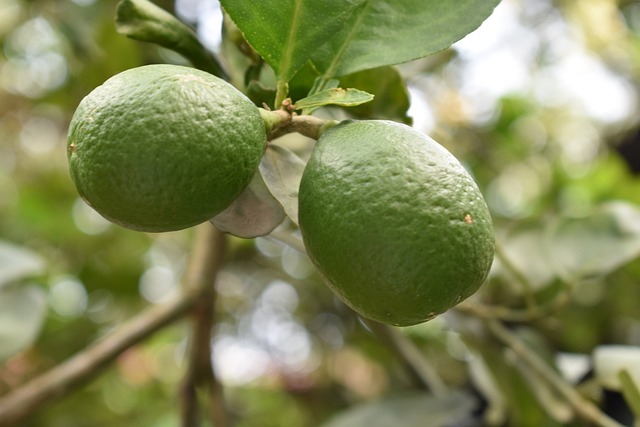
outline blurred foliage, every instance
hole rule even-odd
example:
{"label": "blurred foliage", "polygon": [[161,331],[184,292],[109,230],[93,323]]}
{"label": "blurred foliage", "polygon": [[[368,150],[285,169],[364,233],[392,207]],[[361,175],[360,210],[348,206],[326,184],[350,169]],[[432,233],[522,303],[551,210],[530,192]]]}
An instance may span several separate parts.
{"label": "blurred foliage", "polygon": [[[602,391],[603,375],[591,372],[593,351],[607,344],[640,347],[640,137],[638,114],[640,71],[640,1],[505,0],[482,28],[448,50],[422,60],[344,77],[345,82],[385,99],[353,110],[354,117],[379,117],[408,122],[433,136],[463,161],[474,174],[493,212],[503,257],[496,262],[487,286],[473,300],[496,307],[525,310],[568,296],[568,303],[546,315],[511,322],[513,331],[607,411],[622,399],[616,390]],[[114,27],[115,1],[1,0],[0,11],[0,319],[9,314],[3,307],[26,304],[34,309],[16,309],[36,341],[19,343],[11,357],[0,352],[0,395],[67,358],[147,306],[164,301],[177,291],[191,241],[191,231],[153,235],[131,232],[107,223],[79,200],[66,170],[65,133],[72,112],[82,97],[113,74],[132,67],[156,62],[187,63],[173,52],[118,35]],[[308,260],[298,252],[270,238],[232,239],[228,263],[218,282],[220,301],[213,360],[238,427],[346,425],[355,418],[370,426],[385,425],[381,412],[416,410],[413,380],[393,353],[321,284]],[[566,406],[508,352],[487,336],[480,320],[455,311],[426,324],[403,329],[450,388],[463,394],[424,399],[449,425],[580,426],[580,421],[569,419]],[[35,414],[24,426],[176,426],[180,409],[177,395],[185,364],[187,324],[177,323],[125,354],[103,375],[80,391]],[[272,103],[274,75],[227,22],[222,49],[234,82],[258,103]],[[214,50],[216,4],[208,1],[155,2],[197,29],[204,44]],[[315,77],[308,66],[291,83],[293,95],[301,98]],[[306,140],[288,136],[281,142],[305,159],[311,146]],[[349,118],[347,110],[329,107],[319,112],[328,117]],[[610,414],[629,424],[629,410],[619,405]],[[12,335],[0,325],[0,343]]]}

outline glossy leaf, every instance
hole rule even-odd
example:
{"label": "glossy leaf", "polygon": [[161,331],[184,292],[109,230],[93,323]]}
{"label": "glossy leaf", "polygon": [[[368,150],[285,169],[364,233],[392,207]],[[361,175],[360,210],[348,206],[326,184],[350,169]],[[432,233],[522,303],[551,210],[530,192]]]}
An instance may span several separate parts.
{"label": "glossy leaf", "polygon": [[339,2],[332,0],[267,0],[253,1],[221,0],[221,5],[235,23],[251,46],[271,65],[280,81],[289,81],[319,47],[339,31],[358,7],[366,0],[343,0]]}
{"label": "glossy leaf", "polygon": [[291,151],[283,147],[276,144],[271,144],[268,148],[259,167],[260,172],[264,179],[266,185],[275,198],[279,201],[287,215],[295,224],[298,224],[298,189],[306,163]]}
{"label": "glossy leaf", "polygon": [[322,427],[439,427],[445,425],[456,425],[469,418],[475,405],[475,399],[467,394],[457,393],[452,393],[443,397],[436,397],[425,394],[421,394],[389,398],[385,400],[362,404],[339,414],[327,423],[323,424]]}
{"label": "glossy leaf", "polygon": [[252,238],[269,234],[274,229],[285,219],[285,213],[279,202],[272,196],[259,173],[256,173],[251,183],[235,201],[224,211],[210,221],[221,231],[243,238]]}
{"label": "glossy leaf", "polygon": [[35,341],[40,330],[46,314],[46,296],[42,289],[33,285],[6,288],[0,289],[0,362],[27,348]]}
{"label": "glossy leaf", "polygon": [[566,218],[558,221],[552,229],[547,242],[548,248],[549,261],[559,275],[567,280],[604,275],[614,271],[628,262],[640,257],[640,210],[637,206],[630,203],[619,201],[602,205],[588,216],[579,218]]}
{"label": "glossy leaf", "polygon": [[313,61],[326,78],[337,77],[363,70],[405,62],[427,56],[446,48],[476,29],[491,13],[500,0],[463,0],[453,1],[431,0],[369,0],[364,7],[352,13],[348,22],[341,26],[341,31],[320,48],[313,57]]}
{"label": "glossy leaf", "polygon": [[348,107],[360,105],[371,101],[375,98],[371,94],[361,90],[350,88],[346,89],[340,88],[333,88],[318,92],[310,96],[296,102],[294,107],[296,110],[303,109],[311,109],[321,107],[327,105],[336,105]]}
{"label": "glossy leaf", "polygon": [[0,288],[16,280],[31,276],[37,275],[43,273],[45,266],[44,260],[37,254],[24,248],[5,242],[0,242]]}
{"label": "glossy leaf", "polygon": [[351,87],[358,88],[372,94],[374,98],[371,102],[355,107],[349,108],[349,114],[360,119],[386,119],[411,124],[412,120],[407,113],[410,106],[409,92],[402,77],[396,68],[391,66],[386,66],[359,72],[340,78],[340,82],[343,87]]}

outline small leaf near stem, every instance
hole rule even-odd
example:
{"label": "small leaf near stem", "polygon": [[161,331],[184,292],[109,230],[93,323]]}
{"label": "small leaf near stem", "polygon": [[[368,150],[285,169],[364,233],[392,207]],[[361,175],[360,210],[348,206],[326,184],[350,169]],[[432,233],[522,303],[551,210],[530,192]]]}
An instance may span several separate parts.
{"label": "small leaf near stem", "polygon": [[328,105],[337,105],[345,107],[357,106],[369,102],[373,100],[374,95],[368,93],[357,89],[349,88],[345,89],[341,88],[334,88],[321,91],[297,101],[293,107],[296,110],[302,110],[306,113],[311,113],[316,109]]}

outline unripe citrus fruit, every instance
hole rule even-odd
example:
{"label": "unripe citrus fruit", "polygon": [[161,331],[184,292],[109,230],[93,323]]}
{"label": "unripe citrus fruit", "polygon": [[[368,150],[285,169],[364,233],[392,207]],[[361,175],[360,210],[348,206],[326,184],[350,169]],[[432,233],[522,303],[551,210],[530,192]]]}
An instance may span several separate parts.
{"label": "unripe citrus fruit", "polygon": [[225,81],[199,70],[175,65],[149,65],[128,70],[116,75],[94,90],[81,101],[71,121],[68,137],[68,155],[71,174],[79,193],[92,207],[109,220],[135,230],[157,232],[183,229],[208,220],[228,207],[250,182],[265,149],[266,131],[258,110],[251,101]]}
{"label": "unripe citrus fruit", "polygon": [[299,223],[303,239],[310,258],[325,277],[330,288],[346,303],[362,316],[392,325],[405,326],[426,321],[456,305],[476,291],[486,278],[493,259],[494,241],[491,217],[480,191],[467,171],[447,150],[430,138],[404,125],[386,121],[362,121],[341,123],[321,136],[304,171],[299,190]]}

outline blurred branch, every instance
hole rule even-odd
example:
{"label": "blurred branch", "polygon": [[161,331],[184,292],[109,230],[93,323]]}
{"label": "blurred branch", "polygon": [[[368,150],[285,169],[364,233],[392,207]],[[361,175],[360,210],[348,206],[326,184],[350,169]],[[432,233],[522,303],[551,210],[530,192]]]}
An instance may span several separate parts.
{"label": "blurred branch", "polygon": [[121,0],[118,4],[116,11],[116,27],[119,33],[136,40],[154,43],[179,53],[190,61],[195,67],[208,72],[228,81],[228,76],[216,57],[201,44],[194,31],[171,14],[147,0]]}
{"label": "blurred branch", "polygon": [[455,310],[462,312],[466,314],[486,319],[497,319],[509,322],[529,322],[540,319],[546,318],[556,313],[571,300],[571,294],[573,287],[569,284],[550,301],[544,304],[539,304],[535,310],[525,309],[514,309],[507,307],[496,305],[489,305],[468,301],[462,303],[455,307]]}
{"label": "blurred branch", "polygon": [[538,375],[548,383],[570,404],[573,409],[580,417],[596,426],[605,427],[622,427],[624,426],[608,416],[589,400],[585,398],[568,383],[562,379],[556,371],[555,371],[531,349],[516,335],[499,322],[491,319],[487,324],[490,330],[495,337],[508,347],[525,363]]}
{"label": "blurred branch", "polygon": [[364,319],[365,323],[380,340],[387,345],[390,350],[402,361],[412,375],[415,381],[423,388],[431,391],[434,396],[441,397],[445,395],[447,391],[447,386],[439,376],[436,370],[425,358],[422,353],[411,339],[395,328],[372,320]]}
{"label": "blurred branch", "polygon": [[[199,289],[199,300],[192,313],[192,321],[193,325],[191,345],[188,357],[188,368],[182,388],[182,427],[196,427],[200,425],[199,419],[200,415],[198,400],[198,388],[203,388],[208,394],[210,398],[211,423],[217,427],[228,427],[230,424],[221,384],[217,381],[212,364],[212,333],[214,326],[214,318],[217,293],[214,286],[215,280],[223,259],[223,254],[221,251],[216,260],[202,260],[209,265],[207,269],[194,271],[192,276],[188,271],[185,286],[196,284]],[[213,227],[207,227],[208,233],[203,232],[199,237],[200,244],[206,245],[210,240],[218,240],[217,246],[221,248],[225,247],[225,235]]]}
{"label": "blurred branch", "polygon": [[59,399],[93,378],[125,351],[142,341],[169,324],[181,318],[191,311],[200,300],[203,292],[208,292],[206,285],[211,283],[204,279],[211,276],[213,270],[219,268],[222,251],[219,238],[213,240],[213,232],[220,234],[217,230],[211,231],[212,225],[206,222],[198,230],[198,234],[211,237],[206,239],[200,238],[192,253],[188,273],[185,277],[185,290],[180,296],[165,304],[150,307],[135,317],[120,326],[112,333],[94,343],[84,350],[76,354],[66,361],[19,387],[0,399],[0,427],[15,426],[42,407]]}

